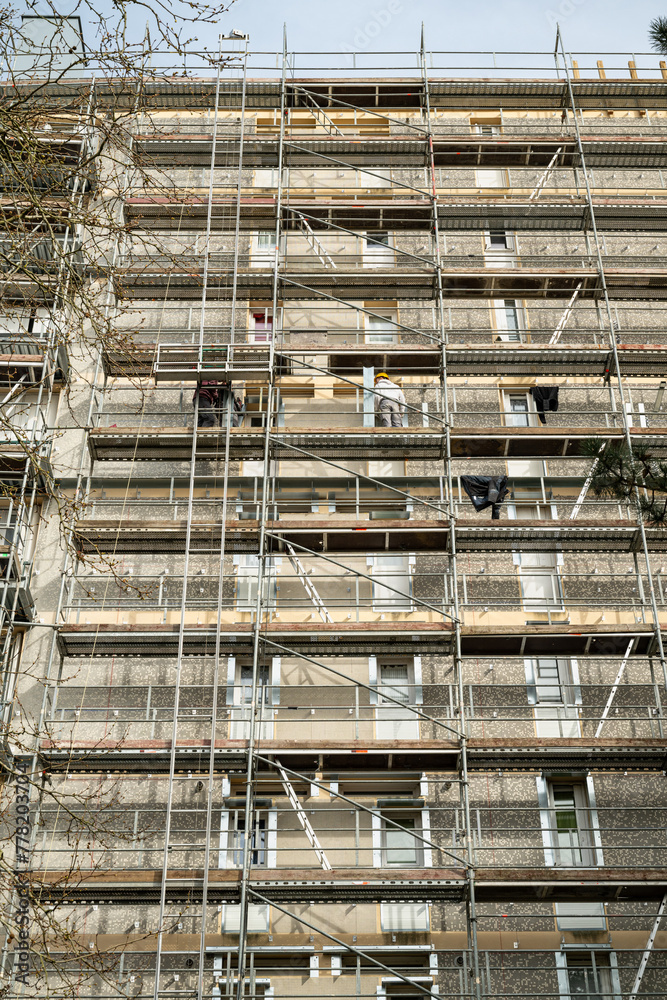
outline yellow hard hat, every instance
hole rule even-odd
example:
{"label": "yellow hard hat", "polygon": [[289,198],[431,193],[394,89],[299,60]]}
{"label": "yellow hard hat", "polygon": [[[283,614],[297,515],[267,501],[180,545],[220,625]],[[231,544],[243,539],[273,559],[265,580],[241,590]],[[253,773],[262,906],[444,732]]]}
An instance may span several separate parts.
{"label": "yellow hard hat", "polygon": [[375,381],[376,381],[380,378],[388,378],[388,374],[384,372],[380,372],[375,375]]}

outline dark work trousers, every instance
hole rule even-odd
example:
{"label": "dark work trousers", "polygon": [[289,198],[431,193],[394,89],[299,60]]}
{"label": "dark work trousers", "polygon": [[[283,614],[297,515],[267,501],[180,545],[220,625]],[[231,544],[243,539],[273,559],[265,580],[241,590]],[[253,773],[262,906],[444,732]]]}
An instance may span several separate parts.
{"label": "dark work trousers", "polygon": [[531,394],[534,400],[539,419],[542,424],[546,424],[545,411],[558,411],[558,398],[559,388],[556,386],[533,386],[531,389]]}
{"label": "dark work trousers", "polygon": [[216,424],[215,416],[216,412],[214,402],[206,396],[200,394],[198,402],[198,418],[197,423],[198,427],[214,428]]}

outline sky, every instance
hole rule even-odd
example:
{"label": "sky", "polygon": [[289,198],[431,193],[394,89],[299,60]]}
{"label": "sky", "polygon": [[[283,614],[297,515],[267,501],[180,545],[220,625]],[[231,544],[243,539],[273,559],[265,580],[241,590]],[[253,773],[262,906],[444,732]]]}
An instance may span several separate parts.
{"label": "sky", "polygon": [[[217,25],[200,26],[200,44],[215,48],[218,33],[235,29],[249,34],[251,50],[276,52],[282,48],[283,22],[287,25],[288,49],[298,51],[326,50],[340,55],[341,68],[377,67],[379,73],[402,68],[398,58],[373,56],[380,51],[415,51],[419,48],[420,26],[424,21],[427,50],[477,51],[553,52],[556,22],[560,23],[566,49],[570,52],[589,52],[589,66],[603,53],[621,53],[616,60],[605,60],[605,66],[614,62],[619,70],[612,75],[628,75],[627,60],[634,54],[651,52],[646,32],[652,18],[667,14],[667,0],[661,3],[654,0],[518,0],[469,0],[465,3],[442,0],[236,0]],[[146,4],[129,2],[132,29],[138,40],[143,36],[147,9]],[[496,55],[497,67],[526,65],[526,59]],[[467,62],[473,76],[473,66],[493,65],[491,57],[458,61],[459,66]],[[645,59],[638,58],[638,65],[657,68],[658,56],[650,55]],[[99,0],[101,11],[113,15],[114,0]],[[73,13],[72,0],[62,0],[61,13]],[[435,63],[456,66],[457,59],[448,57]],[[25,0],[35,9],[41,0]],[[546,63],[547,56],[536,63],[536,75],[538,66]],[[162,0],[176,4],[187,0]],[[266,59],[267,68],[276,63]]]}
{"label": "sky", "polygon": [[667,14],[667,2],[615,0],[469,0],[465,3],[442,0],[314,0],[236,0],[225,19],[235,28],[249,32],[254,49],[276,48],[280,46],[283,22],[287,23],[289,47],[297,50],[323,48],[338,50],[345,44],[355,46],[355,38],[367,46],[364,50],[401,50],[418,47],[420,23],[424,21],[427,47],[445,50],[553,50],[554,24],[559,20],[568,49],[619,51],[648,51],[647,30],[651,18]]}

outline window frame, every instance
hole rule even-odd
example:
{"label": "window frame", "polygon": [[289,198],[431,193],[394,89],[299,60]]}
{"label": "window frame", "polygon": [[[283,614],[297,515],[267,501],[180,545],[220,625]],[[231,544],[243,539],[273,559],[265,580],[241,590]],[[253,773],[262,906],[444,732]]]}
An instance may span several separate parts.
{"label": "window frame", "polygon": [[[559,992],[561,1000],[574,1000],[578,997],[596,997],[608,1000],[622,997],[616,954],[611,948],[599,947],[585,949],[580,946],[564,947],[555,955]],[[579,992],[573,993],[569,972],[572,967],[568,962],[568,958],[583,958],[590,955],[592,959],[592,965],[596,960],[596,956],[607,957],[607,963],[604,967],[609,970],[609,990],[595,993],[583,994]]]}
{"label": "window frame", "polygon": [[[558,552],[526,552],[516,551],[513,557],[517,570],[520,597],[523,609],[527,613],[547,614],[552,613],[564,613],[566,610],[564,594],[561,577],[559,570],[562,563],[562,555]],[[543,580],[548,580],[551,590],[551,594],[544,597],[532,596],[527,592],[531,585],[530,580],[537,581],[533,586],[541,586]],[[541,565],[536,561],[530,560],[548,556],[552,557],[552,565]]]}
{"label": "window frame", "polygon": [[[380,555],[368,557],[371,580],[371,592],[372,612],[381,614],[402,613],[410,613],[414,610],[412,568],[415,560],[414,554],[406,554],[396,555]],[[395,590],[388,590],[386,599],[388,603],[384,605],[378,602],[385,600],[375,592],[382,588],[382,575],[377,572],[382,565],[379,560],[403,560],[405,567],[405,572],[389,564],[385,564],[388,571],[385,575],[392,581],[387,585]],[[401,579],[407,581],[407,589],[404,593],[398,585]],[[402,600],[401,606],[394,606],[389,602]]]}
{"label": "window frame", "polygon": [[388,230],[371,231],[361,234],[362,244],[361,259],[364,267],[374,267],[378,268],[394,264],[395,257],[392,232]]}
{"label": "window frame", "polygon": [[[494,341],[514,343],[520,343],[524,342],[527,330],[525,308],[520,300],[513,298],[493,299],[492,309],[493,321],[493,337]],[[516,325],[512,328],[509,317],[510,308],[512,312],[512,322]]]}
{"label": "window frame", "polygon": [[[546,808],[541,810],[542,830],[546,833],[549,845],[546,862],[550,867],[569,868],[584,868],[599,867],[602,863],[597,844],[599,840],[599,826],[592,796],[592,780],[574,777],[557,776],[545,780]],[[576,826],[568,828],[562,826],[562,830],[571,829],[577,831],[577,845],[563,846],[559,843],[558,813],[564,813],[571,810],[558,809],[554,791],[558,789],[573,788],[573,811],[575,815]]]}
{"label": "window frame", "polygon": [[[249,613],[254,613],[256,608],[259,561],[259,557],[249,553],[244,553],[234,556],[234,564],[236,568],[235,581],[235,609],[240,612]],[[261,605],[264,610],[276,611],[278,603],[278,570],[281,564],[280,557],[265,557],[265,572],[263,582],[264,592]],[[242,596],[242,588],[247,590],[247,596]],[[248,570],[253,572],[242,573],[241,570]]]}
{"label": "window frame", "polygon": [[397,846],[393,847],[388,843],[387,835],[399,834],[398,827],[386,823],[387,818],[402,827],[402,819],[413,823],[412,827],[403,828],[409,836],[411,831],[423,836],[421,817],[417,811],[408,810],[404,812],[391,810],[393,811],[381,814],[380,834],[381,867],[399,869],[424,868],[424,844],[413,837],[410,837],[414,845],[414,861],[408,862],[396,862],[389,859],[390,853],[408,849]]}
{"label": "window frame", "polygon": [[[399,341],[397,325],[398,319],[396,310],[384,310],[384,317],[381,312],[375,310],[379,316],[364,315],[364,335],[365,343],[370,344],[397,344]],[[389,324],[389,326],[373,331],[370,325],[378,321],[378,316],[382,319],[386,319]]]}

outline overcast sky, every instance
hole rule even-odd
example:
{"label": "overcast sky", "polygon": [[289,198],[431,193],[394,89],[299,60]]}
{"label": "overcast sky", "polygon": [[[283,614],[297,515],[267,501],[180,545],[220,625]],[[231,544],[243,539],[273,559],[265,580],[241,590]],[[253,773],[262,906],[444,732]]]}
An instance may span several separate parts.
{"label": "overcast sky", "polygon": [[[620,52],[616,62],[627,73],[627,58],[633,53],[650,52],[647,31],[651,18],[667,14],[667,1],[629,0],[475,0],[448,2],[444,0],[237,0],[219,22],[219,29],[226,33],[233,28],[250,34],[251,49],[276,51],[282,47],[282,25],[286,21],[289,49],[299,51],[327,50],[341,54],[341,67],[352,66],[352,52],[359,54],[359,65],[363,65],[363,57],[378,51],[414,51],[418,48],[421,21],[425,24],[427,49],[463,51],[478,50],[553,51],[556,21],[560,22],[567,51],[592,53],[591,60],[603,52]],[[142,37],[147,8],[137,3],[134,21],[137,37]],[[212,48],[219,30],[208,25],[199,34],[203,42]],[[376,61],[377,68],[398,67],[399,60]],[[658,56],[650,56],[643,64],[657,67]],[[113,0],[102,0],[103,8],[113,12]],[[62,13],[71,13],[71,1],[64,0]],[[504,59],[504,64],[525,64],[526,60]]]}
{"label": "overcast sky", "polygon": [[[469,0],[465,2],[440,0],[313,0],[237,0],[226,17],[231,26],[250,33],[252,48],[278,48],[283,22],[287,23],[289,47],[297,50],[322,48],[336,50],[345,45],[353,45],[357,33],[367,36],[367,49],[382,50],[413,48],[418,45],[420,22],[425,22],[428,48],[455,50],[548,50],[553,48],[555,20],[559,20],[569,48],[581,50],[648,51],[647,28],[652,17],[667,15],[667,2],[616,0]],[[373,21],[382,22],[377,33]]]}

